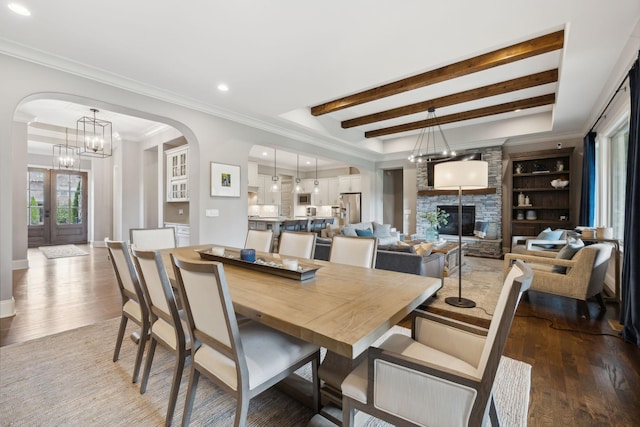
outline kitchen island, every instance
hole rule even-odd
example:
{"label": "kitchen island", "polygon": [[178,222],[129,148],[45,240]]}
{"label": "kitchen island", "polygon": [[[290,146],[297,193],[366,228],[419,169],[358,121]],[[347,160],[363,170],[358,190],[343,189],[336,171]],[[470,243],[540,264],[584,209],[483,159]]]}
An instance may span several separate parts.
{"label": "kitchen island", "polygon": [[[319,232],[323,228],[325,228],[336,219],[332,217],[325,217],[309,216],[289,218],[282,216],[275,217],[248,217],[248,230],[271,230],[273,233],[273,252],[277,251],[278,238],[282,230],[295,231],[312,231]],[[320,227],[315,226],[320,224]]]}

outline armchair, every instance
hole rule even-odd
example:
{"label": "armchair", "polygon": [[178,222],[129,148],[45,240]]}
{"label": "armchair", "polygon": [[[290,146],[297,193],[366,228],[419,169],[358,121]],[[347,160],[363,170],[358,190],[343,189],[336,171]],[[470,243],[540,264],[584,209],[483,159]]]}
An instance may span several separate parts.
{"label": "armchair", "polygon": [[[540,251],[536,255],[511,253],[505,255],[504,266],[506,272],[514,261],[519,260],[526,262],[534,271],[533,278],[530,289],[538,291],[571,298],[578,300],[585,317],[589,318],[589,312],[586,303],[586,299],[596,296],[602,310],[606,310],[601,294],[605,276],[612,251],[612,246],[606,242],[583,247],[570,259],[556,258],[557,253]],[[556,272],[553,267],[564,267],[566,272]]]}
{"label": "armchair", "polygon": [[517,262],[510,270],[506,278],[488,330],[418,310],[414,312],[411,338],[397,333],[392,335],[378,347],[371,347],[365,360],[342,382],[343,402],[343,426],[350,427],[353,423],[356,409],[367,413],[396,425],[408,426],[441,425],[479,426],[484,425],[488,414],[491,418],[492,425],[500,425],[492,396],[493,383],[520,296],[530,286],[532,271],[522,262]]}

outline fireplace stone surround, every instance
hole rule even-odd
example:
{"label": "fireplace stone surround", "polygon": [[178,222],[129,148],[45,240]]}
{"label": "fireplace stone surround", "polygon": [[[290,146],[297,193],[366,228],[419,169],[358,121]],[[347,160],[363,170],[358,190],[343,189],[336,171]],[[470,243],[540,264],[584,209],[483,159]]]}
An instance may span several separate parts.
{"label": "fireplace stone surround", "polygon": [[[487,235],[484,239],[473,236],[463,236],[462,241],[467,244],[464,255],[498,258],[502,257],[502,147],[486,147],[475,151],[482,153],[482,160],[488,161],[488,180],[489,188],[495,189],[495,193],[485,194],[462,194],[462,206],[475,206],[475,221],[489,222],[489,229]],[[426,219],[422,217],[423,213],[436,210],[437,206],[448,205],[458,206],[458,195],[450,192],[442,192],[442,194],[430,195],[418,195],[416,203],[416,230],[418,235],[424,235],[427,223]],[[417,191],[434,189],[427,185],[427,168],[425,163],[417,164]],[[457,241],[458,237],[456,233],[447,235],[441,233],[441,237],[447,240]]]}

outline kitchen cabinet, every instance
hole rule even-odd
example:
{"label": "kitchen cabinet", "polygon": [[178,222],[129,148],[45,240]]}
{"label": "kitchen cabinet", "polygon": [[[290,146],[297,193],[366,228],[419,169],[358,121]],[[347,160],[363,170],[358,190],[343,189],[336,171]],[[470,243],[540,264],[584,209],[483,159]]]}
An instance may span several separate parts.
{"label": "kitchen cabinet", "polygon": [[317,206],[330,205],[328,193],[328,179],[318,179],[318,184],[316,193],[315,187],[311,193],[312,195],[312,204]]}
{"label": "kitchen cabinet", "polygon": [[165,151],[166,159],[166,187],[167,191],[166,198],[166,202],[185,202],[189,201],[188,171],[189,163],[189,148],[187,144],[179,147]]}
{"label": "kitchen cabinet", "polygon": [[249,187],[258,187],[258,164],[255,162],[248,162],[248,175],[247,182]]}
{"label": "kitchen cabinet", "polygon": [[339,193],[353,193],[362,191],[361,180],[361,175],[345,175],[338,177],[339,183]]}
{"label": "kitchen cabinet", "polygon": [[281,192],[271,192],[272,181],[272,177],[269,175],[258,175],[258,205],[281,205]]}
{"label": "kitchen cabinet", "polygon": [[175,230],[176,242],[176,246],[179,247],[190,246],[190,227],[188,224],[174,223],[165,223],[165,227],[173,227]]}
{"label": "kitchen cabinet", "polygon": [[[512,235],[535,236],[547,227],[567,229],[575,228],[572,219],[573,191],[573,184],[570,179],[572,148],[510,154],[512,165],[512,205],[510,222]],[[569,181],[567,186],[560,188],[554,188],[550,182],[555,180]]]}
{"label": "kitchen cabinet", "polygon": [[333,178],[328,178],[327,182],[328,192],[328,204],[334,206],[339,205],[340,201],[340,196],[339,181],[337,177]]}

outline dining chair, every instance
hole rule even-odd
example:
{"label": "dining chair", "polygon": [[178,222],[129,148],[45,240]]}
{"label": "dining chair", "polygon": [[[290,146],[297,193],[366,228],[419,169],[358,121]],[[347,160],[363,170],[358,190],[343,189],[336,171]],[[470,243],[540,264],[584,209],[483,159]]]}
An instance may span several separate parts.
{"label": "dining chair", "polygon": [[518,261],[507,274],[488,329],[419,310],[413,312],[411,337],[400,334],[392,334],[377,347],[370,347],[366,359],[355,368],[344,380],[341,387],[343,395],[343,427],[353,426],[355,410],[359,410],[395,425],[410,426],[442,425],[473,426],[485,425],[488,414],[494,427],[500,424],[492,394],[494,380],[517,306],[522,294],[530,285],[533,273],[523,261]]}
{"label": "dining chair", "polygon": [[273,236],[273,230],[248,230],[244,248],[254,249],[259,252],[270,252],[272,244]]}
{"label": "dining chair", "polygon": [[329,257],[329,261],[339,263],[370,268],[374,268],[375,264],[377,251],[377,237],[356,237],[335,235],[332,240]]}
{"label": "dining chair", "polygon": [[308,259],[312,259],[315,251],[315,244],[317,236],[315,233],[305,232],[292,232],[282,231],[279,238],[278,253],[282,256],[291,256]]}
{"label": "dining chair", "polygon": [[114,351],[113,359],[115,363],[118,359],[126,327],[129,319],[140,326],[140,333],[134,333],[134,339],[138,345],[132,378],[133,383],[137,382],[144,351],[149,334],[150,324],[148,306],[131,258],[129,245],[125,242],[105,239],[105,241],[114,270],[122,299],[122,314]]}
{"label": "dining chair", "polygon": [[179,311],[174,293],[163,263],[160,251],[147,251],[133,248],[134,263],[141,284],[148,297],[151,330],[150,345],[143,372],[140,388],[140,394],[145,393],[157,344],[159,343],[175,354],[176,358],[166,417],[165,425],[171,425],[186,357],[188,356],[192,343],[184,317],[184,312]]}
{"label": "dining chair", "polygon": [[130,229],[130,241],[133,247],[142,250],[155,250],[171,248],[175,248],[176,246],[175,227],[165,227],[163,228],[134,228]]}
{"label": "dining chair", "polygon": [[234,426],[246,426],[250,399],[266,390],[308,363],[312,363],[312,399],[314,412],[318,412],[320,401],[319,381],[317,371],[320,360],[320,350],[318,346],[273,329],[252,320],[238,324],[224,272],[223,264],[215,262],[193,262],[172,256],[176,280],[185,311],[191,334],[194,338],[194,345],[191,349],[192,360],[182,426],[189,424],[199,377],[203,374],[221,388],[234,396],[237,400]]}

